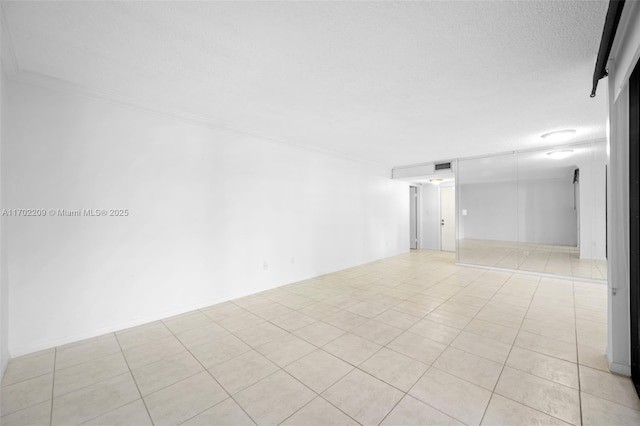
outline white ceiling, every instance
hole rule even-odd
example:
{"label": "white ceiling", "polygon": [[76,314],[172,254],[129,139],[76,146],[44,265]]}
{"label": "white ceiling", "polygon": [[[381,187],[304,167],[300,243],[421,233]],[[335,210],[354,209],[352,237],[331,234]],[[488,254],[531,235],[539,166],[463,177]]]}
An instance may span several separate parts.
{"label": "white ceiling", "polygon": [[607,7],[607,1],[463,2],[127,2],[2,2],[3,15],[8,28],[16,70],[15,78],[43,78],[77,86],[84,90],[183,115],[198,117],[211,123],[260,136],[327,151],[389,167],[532,147],[543,144],[538,135],[557,128],[577,128],[575,142],[605,137],[605,95],[589,98],[594,65]]}

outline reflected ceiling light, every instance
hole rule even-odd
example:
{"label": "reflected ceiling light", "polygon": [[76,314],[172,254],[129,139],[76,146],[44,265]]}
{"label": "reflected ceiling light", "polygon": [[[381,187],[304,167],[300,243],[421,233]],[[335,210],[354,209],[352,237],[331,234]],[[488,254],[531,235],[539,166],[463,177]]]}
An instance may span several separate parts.
{"label": "reflected ceiling light", "polygon": [[565,130],[560,130],[546,133],[540,136],[545,140],[551,142],[563,142],[569,140],[576,133],[576,129],[563,129]]}
{"label": "reflected ceiling light", "polygon": [[561,159],[569,157],[573,152],[573,150],[571,149],[563,149],[565,150],[560,150],[548,152],[547,155],[554,159]]}
{"label": "reflected ceiling light", "polygon": [[441,178],[436,178],[434,179],[430,179],[429,182],[434,185],[439,185],[445,180]]}

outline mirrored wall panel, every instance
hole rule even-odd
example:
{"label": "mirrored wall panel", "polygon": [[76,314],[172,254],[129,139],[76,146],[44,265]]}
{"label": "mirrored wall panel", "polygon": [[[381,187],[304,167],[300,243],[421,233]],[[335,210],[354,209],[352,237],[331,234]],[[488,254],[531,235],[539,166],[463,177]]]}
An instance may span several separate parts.
{"label": "mirrored wall panel", "polygon": [[459,160],[457,169],[459,226],[458,227],[458,262],[463,263],[514,269],[518,268],[517,197],[517,164],[514,154],[506,154],[474,159]]}
{"label": "mirrored wall panel", "polygon": [[606,279],[606,151],[604,142],[599,142],[459,160],[457,170],[458,200],[458,263],[531,271],[602,280]]}

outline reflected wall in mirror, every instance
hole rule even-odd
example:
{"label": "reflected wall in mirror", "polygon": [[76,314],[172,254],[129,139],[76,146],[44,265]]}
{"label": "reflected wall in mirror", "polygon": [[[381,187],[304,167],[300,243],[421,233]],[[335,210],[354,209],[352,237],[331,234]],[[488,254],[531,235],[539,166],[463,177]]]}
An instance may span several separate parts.
{"label": "reflected wall in mirror", "polygon": [[458,162],[459,225],[458,263],[515,269],[602,280],[606,279],[606,154],[604,141],[462,160]]}
{"label": "reflected wall in mirror", "polygon": [[457,170],[459,227],[458,228],[458,262],[463,263],[514,269],[518,267],[517,250],[517,164],[514,154],[507,154],[480,158],[459,160]]}

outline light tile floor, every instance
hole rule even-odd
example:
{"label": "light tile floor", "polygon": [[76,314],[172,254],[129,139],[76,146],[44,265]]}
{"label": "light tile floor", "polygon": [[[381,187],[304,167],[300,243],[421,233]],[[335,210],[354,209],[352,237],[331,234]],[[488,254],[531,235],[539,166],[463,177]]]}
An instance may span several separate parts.
{"label": "light tile floor", "polygon": [[1,384],[1,425],[216,425],[316,425],[539,424],[640,425],[640,402],[628,378],[609,373],[603,354],[606,342],[606,289],[603,285],[455,266],[450,253],[417,251],[257,294],[149,324],[13,359]]}
{"label": "light tile floor", "polygon": [[576,247],[556,245],[471,239],[461,239],[459,243],[459,263],[537,272],[573,277],[607,280],[607,260],[580,259],[580,250]]}

